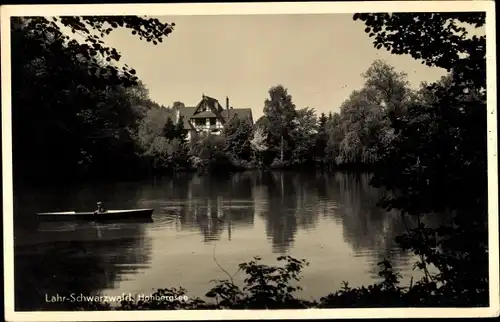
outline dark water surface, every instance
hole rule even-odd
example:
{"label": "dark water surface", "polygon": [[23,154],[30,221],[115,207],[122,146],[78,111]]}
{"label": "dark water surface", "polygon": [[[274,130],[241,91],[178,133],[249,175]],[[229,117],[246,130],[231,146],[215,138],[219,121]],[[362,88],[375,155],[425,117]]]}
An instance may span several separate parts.
{"label": "dark water surface", "polygon": [[[182,286],[188,290],[188,295],[203,297],[213,284],[209,281],[228,277],[218,267],[214,260],[214,252],[219,264],[229,272],[236,272],[239,263],[251,260],[254,255],[260,255],[265,263],[274,263],[277,256],[284,254],[306,259],[311,263],[303,272],[301,297],[316,299],[338,289],[344,279],[353,287],[379,281],[377,262],[385,258],[390,259],[408,282],[410,275],[419,276],[412,271],[414,258],[397,247],[394,238],[405,231],[404,223],[396,213],[389,213],[375,206],[385,191],[369,186],[370,174],[330,174],[266,173],[250,172],[236,174],[223,178],[192,175],[180,175],[174,178],[154,181],[52,187],[45,189],[27,189],[15,191],[15,281],[17,310],[48,309],[52,304],[46,302],[46,296],[77,294],[93,294],[116,295],[126,293],[150,295],[157,288]],[[92,210],[97,200],[103,201],[108,209],[140,208],[147,207],[154,208],[153,223],[121,222],[106,223],[82,222],[36,223],[36,211]],[[244,275],[240,273],[235,280],[242,281]],[[410,220],[406,225],[415,225]]]}

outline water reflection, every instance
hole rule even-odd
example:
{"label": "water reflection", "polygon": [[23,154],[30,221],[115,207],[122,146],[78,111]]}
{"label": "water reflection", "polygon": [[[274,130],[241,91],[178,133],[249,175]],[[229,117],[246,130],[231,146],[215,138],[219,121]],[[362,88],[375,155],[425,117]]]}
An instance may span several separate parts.
{"label": "water reflection", "polygon": [[203,237],[203,241],[207,243],[220,240],[224,234],[230,241],[233,231],[239,227],[253,227],[255,204],[252,199],[253,177],[251,173],[239,173],[230,176],[216,177],[187,174],[179,174],[174,177],[152,182],[151,189],[144,189],[141,197],[145,200],[144,205],[158,209],[155,213],[155,217],[164,220],[170,217],[174,222],[178,231],[199,231]]}
{"label": "water reflection", "polygon": [[327,212],[327,214],[336,218],[342,222],[344,239],[350,244],[356,256],[370,257],[373,267],[371,272],[375,278],[378,271],[377,262],[386,259],[390,260],[395,267],[400,267],[409,264],[409,257],[396,245],[395,238],[405,232],[405,225],[396,211],[388,212],[377,206],[378,202],[387,195],[386,191],[370,186],[371,174],[338,174],[325,178],[326,186],[325,192],[327,197],[337,200],[339,206],[335,211]]}
{"label": "water reflection", "polygon": [[[41,309],[54,309],[54,304],[45,303],[45,294],[68,293],[94,294],[100,292],[149,292],[156,287],[182,286],[193,292],[192,296],[201,296],[212,286],[209,281],[220,276],[220,271],[213,261],[214,244],[217,244],[217,255],[221,265],[230,269],[256,255],[273,260],[277,254],[288,254],[311,261],[311,265],[304,274],[306,296],[321,296],[339,287],[342,279],[365,284],[376,280],[377,262],[384,258],[390,259],[397,268],[411,272],[411,257],[399,249],[393,239],[406,230],[399,214],[378,208],[377,203],[387,192],[369,186],[370,174],[312,174],[285,172],[247,172],[223,177],[199,176],[195,174],[180,174],[170,178],[137,182],[56,187],[42,189],[15,189],[15,237],[16,308],[20,310]],[[153,222],[126,222],[101,224],[89,222],[36,223],[36,211],[91,210],[97,200],[103,201],[108,208],[154,208]],[[409,219],[406,224],[410,226],[416,224]]]}
{"label": "water reflection", "polygon": [[[373,267],[371,271],[375,279],[378,271],[377,263],[384,259],[391,260],[397,268],[410,264],[410,257],[396,245],[395,238],[406,231],[405,224],[399,214],[394,211],[388,212],[377,206],[378,202],[388,194],[385,190],[370,186],[371,175],[367,173],[355,174],[343,173],[314,175],[299,173],[277,172],[258,176],[256,186],[267,193],[259,198],[265,199],[263,208],[259,215],[266,219],[266,232],[275,253],[288,253],[294,244],[295,236],[299,230],[314,230],[321,216],[335,221],[342,225],[343,238],[352,248],[353,256],[369,257]],[[411,227],[416,225],[415,219],[406,218],[406,226]]]}
{"label": "water reflection", "polygon": [[266,219],[266,233],[272,244],[273,252],[278,253],[286,253],[293,245],[295,235],[298,229],[313,229],[317,223],[318,214],[316,210],[317,198],[311,191],[307,181],[302,181],[304,175],[296,173],[272,172],[274,173],[261,173],[257,178],[256,182],[257,190],[261,191],[260,200],[256,199],[256,203],[264,199],[259,215]]}

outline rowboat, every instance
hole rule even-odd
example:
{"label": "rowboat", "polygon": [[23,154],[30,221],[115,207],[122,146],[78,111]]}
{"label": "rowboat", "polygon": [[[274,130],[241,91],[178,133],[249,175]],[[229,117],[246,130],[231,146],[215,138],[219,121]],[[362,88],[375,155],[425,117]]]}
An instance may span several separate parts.
{"label": "rowboat", "polygon": [[153,209],[130,209],[126,210],[108,210],[102,213],[86,212],[77,212],[73,211],[59,212],[46,212],[37,214],[39,219],[44,220],[89,220],[102,221],[111,220],[134,219],[151,219],[153,211]]}

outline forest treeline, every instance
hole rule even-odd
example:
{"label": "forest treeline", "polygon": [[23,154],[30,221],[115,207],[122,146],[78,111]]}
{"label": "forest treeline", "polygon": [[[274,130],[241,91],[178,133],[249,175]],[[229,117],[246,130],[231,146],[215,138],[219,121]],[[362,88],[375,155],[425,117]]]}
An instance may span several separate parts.
{"label": "forest treeline", "polygon": [[[474,32],[485,25],[485,13],[449,13],[355,14],[353,18],[364,23],[365,31],[375,47],[399,55],[408,55],[427,65],[445,69],[448,74],[438,81],[411,89],[404,73],[379,60],[366,68],[364,87],[354,91],[336,113],[318,115],[312,107],[295,107],[291,93],[282,85],[273,86],[263,98],[264,116],[254,124],[235,118],[226,123],[222,136],[198,137],[187,143],[182,130],[172,122],[172,110],[152,102],[145,87],[130,67],[118,68],[119,53],[105,45],[103,38],[115,29],[121,27],[155,45],[174,30],[174,25],[139,17],[100,17],[28,18],[12,20],[12,113],[14,182],[96,177],[141,175],[196,169],[213,172],[253,168],[319,169],[334,170],[345,167],[368,168],[373,171],[372,185],[386,187],[394,192],[391,198],[382,201],[381,206],[398,209],[404,215],[418,216],[428,213],[449,216],[451,225],[432,229],[421,224],[397,239],[403,248],[412,250],[420,259],[417,267],[426,273],[411,298],[415,305],[424,297],[435,297],[437,305],[488,305],[487,165],[486,128],[486,36]],[[79,42],[61,33],[61,24],[83,36],[84,40]],[[438,273],[430,274],[427,265],[436,266]],[[284,296],[279,299],[286,302],[289,297]]]}
{"label": "forest treeline", "polygon": [[[171,109],[152,101],[144,84],[134,76],[134,69],[119,71],[107,56],[94,49],[97,40],[90,37],[92,46],[81,45],[75,40],[64,41],[64,34],[57,28],[56,21],[38,19],[13,20],[12,42],[13,80],[13,154],[16,178],[30,182],[47,179],[87,179],[155,175],[196,169],[209,172],[252,169],[336,170],[340,168],[369,169],[381,161],[398,136],[393,126],[409,115],[411,108],[434,100],[437,93],[424,84],[417,90],[411,90],[405,73],[398,71],[383,61],[376,60],[363,75],[365,80],[364,87],[353,92],[340,107],[331,107],[340,112],[318,113],[311,107],[297,108],[287,88],[279,84],[270,88],[267,97],[262,92],[264,116],[251,125],[246,119],[232,118],[225,125],[222,135],[201,135],[187,142],[181,122],[174,124],[173,108],[184,104],[175,101]],[[453,80],[451,74],[438,81],[437,86],[445,86]]]}

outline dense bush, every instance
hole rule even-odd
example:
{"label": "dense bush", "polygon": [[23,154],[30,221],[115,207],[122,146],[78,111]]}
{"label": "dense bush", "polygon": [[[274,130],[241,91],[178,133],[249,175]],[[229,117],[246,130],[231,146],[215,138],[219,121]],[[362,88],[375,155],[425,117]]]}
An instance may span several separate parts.
{"label": "dense bush", "polygon": [[[366,308],[389,307],[423,307],[482,306],[476,302],[469,302],[460,296],[450,297],[448,286],[429,281],[426,277],[401,287],[401,275],[393,269],[390,263],[385,260],[378,263],[381,281],[368,286],[350,287],[348,282],[344,281],[341,289],[326,295],[317,300],[305,300],[298,294],[302,289],[300,283],[302,270],[310,264],[305,260],[299,260],[289,256],[280,256],[276,260],[283,265],[266,265],[260,263],[261,257],[256,257],[248,262],[240,264],[235,274],[231,275],[225,270],[221,268],[227,275],[228,279],[211,281],[216,284],[205,294],[205,300],[199,297],[189,297],[188,291],[183,288],[169,288],[159,289],[147,299],[126,298],[117,305],[98,301],[80,308],[87,310],[95,309],[102,310],[165,310],[188,309],[294,309],[317,308]],[[241,272],[245,274],[243,286],[237,285],[234,280],[234,276]],[[454,290],[458,296],[461,290],[460,286],[454,285]]]}

